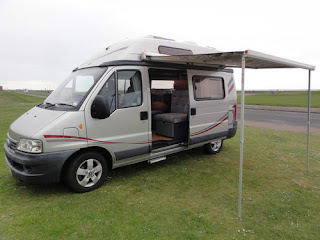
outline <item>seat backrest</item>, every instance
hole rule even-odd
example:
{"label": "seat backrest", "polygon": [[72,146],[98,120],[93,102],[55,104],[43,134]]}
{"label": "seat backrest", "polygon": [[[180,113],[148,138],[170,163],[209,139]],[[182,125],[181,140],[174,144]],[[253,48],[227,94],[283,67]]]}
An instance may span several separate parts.
{"label": "seat backrest", "polygon": [[172,94],[171,108],[171,112],[178,113],[188,113],[189,111],[189,99],[188,86],[188,82],[185,80],[176,80],[174,83],[174,89],[175,89]]}
{"label": "seat backrest", "polygon": [[175,90],[172,94],[171,108],[171,112],[176,113],[187,113],[189,112],[189,108],[188,91],[186,90]]}

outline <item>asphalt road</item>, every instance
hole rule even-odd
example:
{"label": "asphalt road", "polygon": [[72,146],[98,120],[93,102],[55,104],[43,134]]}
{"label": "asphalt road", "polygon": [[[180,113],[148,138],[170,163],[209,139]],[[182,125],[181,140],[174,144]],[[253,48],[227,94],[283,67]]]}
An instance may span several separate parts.
{"label": "asphalt road", "polygon": [[[268,123],[295,126],[306,126],[307,124],[307,113],[297,112],[277,111],[267,110],[245,109],[245,121],[265,122]],[[320,130],[320,114],[315,113],[311,113],[311,127],[319,128]],[[240,119],[240,111],[238,111],[237,118]]]}

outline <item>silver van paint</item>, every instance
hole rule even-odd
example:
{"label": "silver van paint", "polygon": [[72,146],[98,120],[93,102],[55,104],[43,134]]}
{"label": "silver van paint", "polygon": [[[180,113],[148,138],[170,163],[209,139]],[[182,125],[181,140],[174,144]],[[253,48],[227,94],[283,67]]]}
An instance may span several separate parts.
{"label": "silver van paint", "polygon": [[[42,129],[34,137],[43,141],[44,145],[44,152],[55,152],[68,150],[73,149],[79,149],[88,147],[88,141],[86,140],[87,136],[86,129],[86,125],[83,111],[74,112],[74,111],[67,112],[58,118],[53,122]],[[72,135],[72,139],[70,135],[64,135],[69,131],[65,131],[65,129],[71,129],[69,128],[78,129],[78,136]],[[80,125],[82,125],[82,129],[81,130]]]}
{"label": "silver van paint", "polygon": [[[237,122],[234,116],[237,98],[232,71],[214,71],[192,70],[187,67],[183,70],[168,66],[145,66],[141,64],[129,65],[130,61],[139,61],[143,52],[157,52],[159,46],[165,46],[182,49],[189,49],[195,54],[220,52],[216,49],[197,46],[197,45],[149,37],[140,39],[124,41],[110,47],[102,53],[77,68],[97,67],[106,62],[121,60],[127,63],[121,66],[109,66],[101,77],[88,94],[77,111],[59,111],[36,107],[24,114],[11,125],[8,135],[8,139],[5,145],[6,162],[15,177],[24,181],[36,183],[39,175],[39,183],[57,182],[63,172],[71,166],[76,157],[82,156],[82,152],[94,151],[107,157],[109,167],[114,168],[154,159],[161,159],[170,154],[202,146],[217,140],[233,137],[237,129]],[[167,70],[184,71],[187,76],[189,109],[188,118],[188,138],[183,140],[170,140],[166,146],[154,147],[153,135],[152,116],[152,103],[149,70],[152,68],[163,72]],[[126,108],[117,108],[107,119],[96,119],[91,116],[91,107],[95,98],[111,76],[119,72],[132,70],[139,71],[142,79],[142,104]],[[204,76],[222,79],[224,91],[224,98],[216,100],[195,100],[193,80],[193,76]],[[21,138],[41,140],[43,144],[42,153],[32,154],[19,151],[14,147]],[[41,172],[43,164],[51,165],[54,170]],[[195,109],[193,115],[191,109]]]}
{"label": "silver van paint", "polygon": [[17,141],[22,137],[33,138],[35,137],[33,136],[43,128],[47,126],[56,119],[66,113],[67,112],[59,111],[50,111],[36,107],[33,108],[25,113],[11,124],[9,131],[9,134],[11,138]]}
{"label": "silver van paint", "polygon": [[[146,148],[149,148],[151,144],[151,127],[148,120],[140,121],[140,112],[145,111],[150,112],[151,108],[149,103],[150,97],[148,93],[149,86],[148,81],[144,81],[142,86],[143,90],[142,105],[140,106],[130,108],[118,109],[108,118],[100,120],[91,118],[90,111],[89,105],[90,107],[93,100],[107,80],[111,76],[113,72],[123,70],[139,70],[143,79],[149,79],[146,67],[126,66],[114,67],[104,78],[100,87],[95,90],[91,98],[87,103],[87,106],[85,110],[87,129],[87,137],[93,140],[88,142],[89,146],[96,146],[103,147],[114,154],[113,164],[116,160],[116,153],[127,151],[139,151],[140,148],[144,152]],[[141,155],[136,157],[141,158]]]}

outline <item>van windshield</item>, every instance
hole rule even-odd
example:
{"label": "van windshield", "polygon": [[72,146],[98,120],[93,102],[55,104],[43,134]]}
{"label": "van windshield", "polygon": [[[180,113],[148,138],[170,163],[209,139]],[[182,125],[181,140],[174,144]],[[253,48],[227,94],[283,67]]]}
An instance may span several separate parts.
{"label": "van windshield", "polygon": [[91,68],[81,69],[71,73],[71,75],[58,86],[47,98],[42,104],[38,105],[38,107],[53,110],[73,111],[78,110],[88,94],[101,77],[107,68],[95,67]]}

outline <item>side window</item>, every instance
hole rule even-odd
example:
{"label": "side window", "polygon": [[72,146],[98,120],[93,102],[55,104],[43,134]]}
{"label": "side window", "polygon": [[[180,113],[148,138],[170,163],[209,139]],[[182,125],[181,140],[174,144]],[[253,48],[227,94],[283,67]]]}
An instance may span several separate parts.
{"label": "side window", "polygon": [[112,76],[110,76],[106,83],[102,88],[99,93],[99,95],[104,96],[106,100],[109,105],[110,109],[110,113],[113,113],[111,112],[115,111],[116,105],[116,87],[115,78],[115,74],[112,74]]}
{"label": "side window", "polygon": [[142,87],[141,74],[139,71],[133,70],[126,70],[124,71],[118,71],[117,74],[117,78],[118,82],[117,83],[118,87],[117,91],[118,95],[118,108],[124,108],[138,106],[142,104]]}
{"label": "side window", "polygon": [[223,80],[224,79],[215,77],[199,76],[194,76],[193,79],[193,84],[195,100],[213,100],[222,99],[225,97]]}
{"label": "side window", "polygon": [[183,49],[170,47],[164,46],[159,46],[158,50],[160,54],[175,55],[193,55],[193,52],[191,50],[187,49]]}

